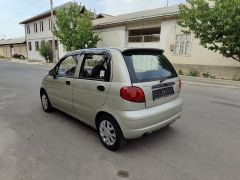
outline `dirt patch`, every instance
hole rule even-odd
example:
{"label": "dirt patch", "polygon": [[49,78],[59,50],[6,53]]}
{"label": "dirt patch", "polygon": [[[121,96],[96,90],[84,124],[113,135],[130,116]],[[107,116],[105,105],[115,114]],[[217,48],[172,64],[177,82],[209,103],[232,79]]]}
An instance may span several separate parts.
{"label": "dirt patch", "polygon": [[118,170],[117,175],[118,176],[124,178],[128,178],[129,176],[129,172],[124,170]]}

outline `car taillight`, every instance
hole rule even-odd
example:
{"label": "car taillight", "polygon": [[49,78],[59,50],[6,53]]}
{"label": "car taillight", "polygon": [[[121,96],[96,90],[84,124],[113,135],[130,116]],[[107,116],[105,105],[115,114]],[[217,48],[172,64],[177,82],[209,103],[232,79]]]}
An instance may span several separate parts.
{"label": "car taillight", "polygon": [[143,90],[141,88],[132,86],[128,86],[130,87],[122,87],[120,91],[120,94],[121,98],[122,98],[128,101],[132,102],[141,103],[145,102],[145,96]]}
{"label": "car taillight", "polygon": [[179,94],[180,92],[182,87],[182,83],[180,79],[177,81],[178,91]]}

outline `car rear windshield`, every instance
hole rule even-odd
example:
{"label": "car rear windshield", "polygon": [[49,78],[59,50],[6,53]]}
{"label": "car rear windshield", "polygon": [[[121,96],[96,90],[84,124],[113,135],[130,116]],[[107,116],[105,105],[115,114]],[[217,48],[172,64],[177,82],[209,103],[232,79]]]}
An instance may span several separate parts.
{"label": "car rear windshield", "polygon": [[132,83],[149,82],[149,81],[164,80],[172,78],[177,77],[177,74],[171,63],[169,61],[163,54],[162,51],[158,50],[153,51],[135,50],[129,50],[122,53],[129,71]]}

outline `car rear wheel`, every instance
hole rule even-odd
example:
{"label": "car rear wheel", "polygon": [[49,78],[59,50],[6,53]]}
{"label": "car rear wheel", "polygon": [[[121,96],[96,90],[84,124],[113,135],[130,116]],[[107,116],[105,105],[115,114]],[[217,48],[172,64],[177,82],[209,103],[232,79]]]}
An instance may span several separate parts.
{"label": "car rear wheel", "polygon": [[118,124],[114,118],[106,115],[107,116],[104,116],[100,117],[97,125],[98,133],[100,139],[103,145],[108,149],[112,151],[115,151],[119,149],[125,142],[122,132]]}
{"label": "car rear wheel", "polygon": [[48,112],[52,112],[53,109],[50,102],[46,92],[45,91],[41,93],[41,101],[42,107],[44,111],[50,113]]}

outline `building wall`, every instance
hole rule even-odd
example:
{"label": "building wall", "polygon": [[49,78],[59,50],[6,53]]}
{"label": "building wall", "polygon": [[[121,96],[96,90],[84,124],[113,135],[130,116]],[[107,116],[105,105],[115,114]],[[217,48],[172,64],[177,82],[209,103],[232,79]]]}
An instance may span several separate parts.
{"label": "building wall", "polygon": [[147,42],[143,43],[127,43],[127,47],[130,48],[160,48],[160,42]]}
{"label": "building wall", "polygon": [[4,45],[0,46],[0,55],[6,57],[11,58],[13,54],[20,54],[24,56],[25,57],[27,57],[27,53],[26,44],[13,44],[12,47],[12,49],[10,45]]}
{"label": "building wall", "polygon": [[27,58],[27,49],[26,44],[15,44],[17,45],[13,45],[13,52],[11,53],[15,54],[19,54],[22,55]]}
{"label": "building wall", "polygon": [[97,46],[100,47],[113,47],[122,48],[126,47],[126,27],[124,26],[120,26],[122,27],[113,28],[109,28],[101,30],[98,30],[99,34],[102,39],[103,40],[99,42]]}
{"label": "building wall", "polygon": [[[58,59],[61,59],[67,52],[64,48],[62,44],[59,42],[58,43]],[[57,54],[57,53],[56,52],[56,54]]]}
{"label": "building wall", "polygon": [[205,73],[209,73],[211,75],[209,76],[220,78],[227,79],[231,80],[235,78],[240,78],[240,73],[239,75],[240,69],[240,67],[230,66],[219,66],[207,65],[203,65],[185,64],[173,64],[177,72],[180,70],[185,74],[188,74],[190,70],[194,69],[201,73],[201,74]]}
{"label": "building wall", "polygon": [[3,56],[9,58],[11,57],[11,52],[10,45],[1,45],[0,48],[0,56]]}
{"label": "building wall", "polygon": [[161,34],[162,37],[162,35],[167,38],[166,39],[164,43],[165,43],[165,53],[173,63],[178,64],[182,64],[201,65],[222,66],[227,67],[225,66],[232,67],[240,67],[240,63],[230,58],[228,58],[224,57],[217,52],[214,52],[207,49],[200,45],[200,42],[197,38],[196,40],[192,34],[191,37],[191,48],[190,55],[175,55],[173,51],[170,50],[170,46],[175,44],[175,38],[177,34],[182,34],[181,30],[183,29],[176,24],[176,20],[172,20],[170,21],[163,21],[161,25],[162,29],[162,30],[167,29],[165,35]]}
{"label": "building wall", "polygon": [[[36,50],[35,43],[37,40],[39,43],[39,48],[41,44],[41,41],[47,41],[52,40],[53,34],[49,26],[49,23],[50,17],[46,17],[46,18],[29,23],[25,25],[26,40],[27,48],[28,59],[39,60],[44,60],[44,58],[40,56],[39,52],[40,51]],[[43,21],[43,31],[40,31],[40,21]],[[57,60],[59,57],[59,50],[57,50],[55,52]],[[37,23],[37,32],[34,32],[34,24]],[[27,33],[27,25],[29,25],[30,29],[30,33]],[[29,49],[29,42],[31,42],[32,50]],[[55,39],[56,41],[56,38]]]}
{"label": "building wall", "polygon": [[[38,50],[36,50],[35,43],[37,40],[39,43],[39,48],[41,44],[41,41],[45,40],[44,41],[52,40],[51,38],[37,39],[37,38],[33,40],[27,40],[27,48],[28,58],[34,60],[44,60],[44,59],[40,54]],[[28,42],[31,42],[32,50],[29,49],[29,45]]]}
{"label": "building wall", "polygon": [[3,49],[0,45],[0,56],[3,56]]}
{"label": "building wall", "polygon": [[[50,17],[45,17],[47,18],[44,18],[40,20],[34,21],[25,25],[26,40],[45,39],[48,38],[52,38],[53,35],[51,29],[49,27],[49,23]],[[40,21],[43,21],[44,30],[41,33],[40,30]],[[36,32],[34,32],[34,23],[37,23],[38,29],[38,31]],[[27,33],[27,31],[26,26],[29,25],[30,29],[30,34]]]}

